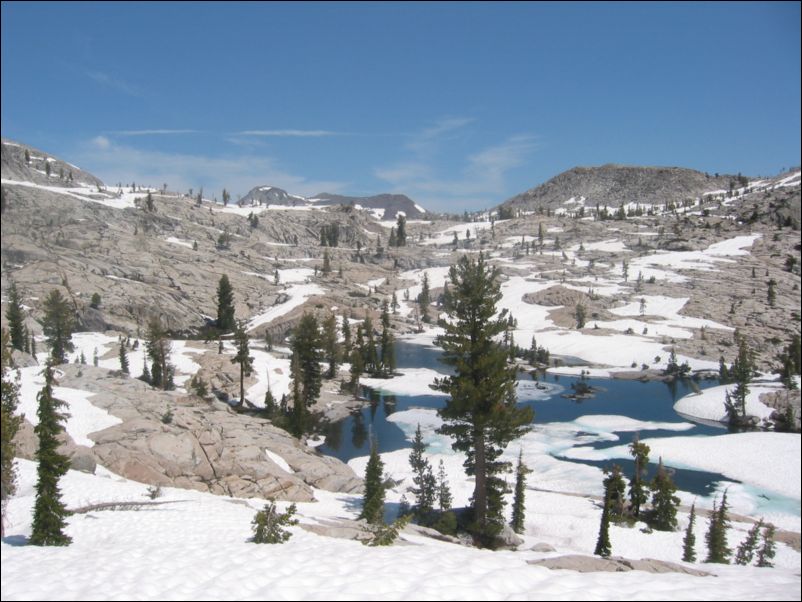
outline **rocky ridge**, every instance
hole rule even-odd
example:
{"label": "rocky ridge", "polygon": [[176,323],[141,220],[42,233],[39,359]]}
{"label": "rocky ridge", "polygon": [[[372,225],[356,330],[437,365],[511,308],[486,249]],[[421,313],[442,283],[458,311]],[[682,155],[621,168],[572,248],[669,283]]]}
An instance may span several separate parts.
{"label": "rocky ridge", "polygon": [[[352,493],[361,491],[362,482],[347,465],[334,458],[321,455],[284,431],[273,426],[267,421],[236,413],[226,404],[177,393],[154,390],[143,382],[88,365],[61,365],[58,385],[78,387],[93,393],[92,404],[121,419],[121,423],[89,435],[95,444],[91,447],[77,446],[68,439],[62,449],[71,459],[74,468],[94,472],[94,462],[126,478],[154,485],[181,487],[236,497],[305,501],[314,501],[313,487],[331,491]],[[19,438],[22,457],[32,459],[36,446],[32,427],[24,428]]]}
{"label": "rocky ridge", "polygon": [[661,205],[671,202],[678,204],[712,190],[728,190],[731,182],[736,182],[737,176],[712,175],[689,169],[674,167],[649,167],[608,164],[596,167],[576,167],[560,174],[540,185],[514,196],[503,203],[499,207],[516,210],[535,211],[564,207],[572,199],[577,203],[581,198],[586,206],[594,208],[596,204],[616,208],[622,203],[639,203],[645,205]]}

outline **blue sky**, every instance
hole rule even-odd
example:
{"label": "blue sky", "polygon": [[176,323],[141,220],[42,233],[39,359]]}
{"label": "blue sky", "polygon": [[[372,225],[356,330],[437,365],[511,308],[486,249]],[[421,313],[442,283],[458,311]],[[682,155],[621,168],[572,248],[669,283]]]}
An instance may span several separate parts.
{"label": "blue sky", "polygon": [[323,191],[357,195],[403,192],[428,208],[452,212],[489,207],[577,165],[624,164],[682,166],[711,172],[771,175],[800,162],[800,3],[370,3],[78,3],[2,2],[2,135],[38,147],[91,171],[110,184],[133,181],[182,190],[203,186],[209,197],[225,188],[243,196],[252,186],[270,184],[307,196]]}

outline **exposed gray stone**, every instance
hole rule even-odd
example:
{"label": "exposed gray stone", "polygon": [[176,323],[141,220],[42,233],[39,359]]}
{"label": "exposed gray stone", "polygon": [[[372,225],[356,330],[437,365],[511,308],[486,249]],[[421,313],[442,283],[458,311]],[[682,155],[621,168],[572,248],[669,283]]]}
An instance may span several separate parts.
{"label": "exposed gray stone", "polygon": [[531,546],[530,550],[535,552],[546,553],[554,552],[557,550],[550,544],[541,542]]}
{"label": "exposed gray stone", "polygon": [[538,560],[528,560],[528,564],[554,569],[570,570],[580,572],[626,572],[635,570],[653,573],[664,573],[673,572],[697,576],[713,576],[710,573],[675,563],[652,559],[632,560],[618,557],[604,558],[596,556],[574,555],[567,555]]}
{"label": "exposed gray stone", "polygon": [[[92,403],[124,421],[89,436],[96,444],[91,448],[77,446],[66,440],[63,449],[82,470],[93,470],[92,460],[127,478],[150,484],[183,487],[233,496],[271,498],[292,501],[313,501],[313,487],[336,491],[361,492],[362,482],[349,467],[336,459],[321,455],[268,422],[234,412],[226,406],[208,403],[196,397],[154,390],[139,381],[110,373],[106,370],[89,366],[63,365],[60,385],[80,387],[93,393]],[[37,446],[32,427],[28,425],[20,431],[21,454],[32,458]],[[292,471],[291,475],[266,456],[267,449],[285,459]],[[162,423],[161,417],[168,407],[174,416],[169,424]]]}

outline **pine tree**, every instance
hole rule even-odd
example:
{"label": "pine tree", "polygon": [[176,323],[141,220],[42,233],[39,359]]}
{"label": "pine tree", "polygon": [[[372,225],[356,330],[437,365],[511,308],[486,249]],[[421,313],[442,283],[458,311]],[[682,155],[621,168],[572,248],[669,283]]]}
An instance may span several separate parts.
{"label": "pine tree", "polygon": [[525,485],[526,475],[532,471],[522,462],[522,450],[519,450],[518,464],[516,470],[516,481],[515,485],[511,527],[515,532],[520,534],[524,532],[525,514]]}
{"label": "pine tree", "polygon": [[382,323],[381,344],[381,357],[380,361],[381,365],[381,376],[386,377],[390,377],[394,372],[396,367],[394,345],[394,339],[390,331],[389,305],[385,299],[382,306],[381,323]]}
{"label": "pine tree", "polygon": [[695,524],[695,502],[691,508],[688,527],[687,526],[683,540],[683,555],[682,560],[686,562],[692,563],[696,561],[695,542],[694,526]]}
{"label": "pine tree", "polygon": [[406,240],[407,236],[406,231],[406,217],[399,213],[397,216],[397,225],[396,236],[397,246],[401,247],[406,245]]}
{"label": "pine tree", "polygon": [[350,370],[350,376],[349,387],[355,397],[358,397],[359,393],[359,383],[361,375],[364,371],[364,366],[363,353],[358,347],[354,347],[351,352],[350,361],[351,365]]}
{"label": "pine tree", "polygon": [[412,517],[411,515],[400,515],[391,525],[381,525],[373,531],[373,536],[368,540],[362,540],[363,544],[369,546],[385,546],[392,545],[395,541],[400,533],[409,523]]}
{"label": "pine tree", "polygon": [[398,313],[399,303],[398,303],[396,291],[394,290],[392,294],[391,306],[392,312],[394,315]]}
{"label": "pine tree", "polygon": [[371,448],[369,460],[366,467],[364,482],[363,508],[359,518],[367,520],[368,523],[375,524],[382,524],[384,511],[385,489],[383,473],[384,466],[377,449],[377,442],[374,438],[371,442]]}
{"label": "pine tree", "polygon": [[775,556],[775,547],[774,536],[776,528],[773,524],[769,523],[764,529],[762,538],[763,543],[757,554],[757,567],[773,567],[774,565],[771,561]]}
{"label": "pine tree", "polygon": [[412,490],[416,497],[415,512],[420,517],[425,517],[431,513],[434,508],[434,504],[436,493],[436,481],[430,463],[424,456],[426,446],[423,441],[420,425],[418,423],[409,458],[409,462],[413,472],[413,482],[415,486]]}
{"label": "pine tree", "polygon": [[471,528],[479,543],[490,546],[503,525],[503,509],[506,484],[500,476],[510,468],[509,463],[499,460],[502,452],[509,442],[526,432],[533,417],[531,408],[517,407],[515,389],[515,369],[507,366],[507,355],[500,342],[495,339],[507,329],[507,311],[503,309],[496,318],[496,305],[501,298],[498,269],[486,266],[482,253],[476,263],[464,255],[450,271],[450,280],[453,285],[453,308],[448,322],[443,325],[445,332],[437,341],[444,350],[442,362],[455,368],[455,374],[438,381],[436,386],[450,396],[438,414],[445,422],[438,432],[454,438],[453,449],[466,453],[465,471],[476,479],[472,501],[473,521]]}
{"label": "pine tree", "polygon": [[3,328],[0,338],[0,351],[2,358],[0,365],[0,434],[0,501],[2,508],[0,515],[0,537],[5,536],[4,528],[6,512],[6,506],[10,497],[16,493],[17,477],[14,461],[16,453],[16,446],[14,438],[22,421],[22,416],[16,415],[19,399],[20,384],[18,371],[12,377],[13,362],[11,351],[9,332]]}
{"label": "pine tree", "polygon": [[342,325],[343,347],[343,358],[350,358],[352,344],[350,324],[347,316],[343,316]]}
{"label": "pine tree", "polygon": [[139,379],[149,384],[152,384],[152,378],[148,367],[147,360],[147,355],[143,359],[143,369]]}
{"label": "pine tree", "polygon": [[675,494],[676,490],[676,486],[673,482],[668,471],[663,467],[662,458],[660,458],[656,475],[649,486],[653,490],[652,503],[653,509],[650,515],[649,523],[655,529],[663,531],[674,531],[677,526],[676,514],[678,505],[680,500]]}
{"label": "pine tree", "polygon": [[331,263],[329,255],[327,249],[324,253],[322,272],[323,275],[327,275],[331,273]]}
{"label": "pine tree", "polygon": [[236,363],[240,365],[240,405],[243,405],[245,401],[244,390],[244,377],[250,375],[253,369],[253,357],[249,355],[249,338],[246,331],[244,322],[238,320],[234,334],[234,342],[236,350],[236,354],[231,359],[231,363]]}
{"label": "pine tree", "polygon": [[149,322],[146,334],[146,352],[151,361],[151,367],[150,384],[163,390],[171,390],[174,386],[173,380],[174,368],[170,360],[171,342],[158,317],[153,317]]}
{"label": "pine tree", "polygon": [[767,301],[770,307],[775,307],[776,301],[776,287],[777,283],[775,279],[771,278],[767,283]]}
{"label": "pine tree", "polygon": [[309,411],[307,406],[303,397],[303,378],[300,367],[300,357],[294,354],[292,355],[290,363],[291,389],[291,393],[293,405],[290,420],[290,430],[295,436],[300,438],[307,430],[309,425]]}
{"label": "pine tree", "polygon": [[220,279],[217,291],[217,328],[223,332],[230,332],[234,330],[236,326],[233,302],[233,290],[227,275],[225,273]]}
{"label": "pine tree", "polygon": [[613,521],[618,521],[624,518],[625,498],[625,483],[622,474],[621,466],[613,465],[612,468],[605,468],[603,472],[607,475],[603,482],[606,502],[609,507],[609,518]]}
{"label": "pine tree", "polygon": [[576,328],[581,329],[585,326],[586,322],[586,310],[583,304],[577,303],[575,308]]}
{"label": "pine tree", "polygon": [[745,539],[739,546],[736,553],[735,564],[740,565],[748,565],[752,562],[757,545],[763,523],[761,518],[749,531]]}
{"label": "pine tree", "polygon": [[450,510],[453,502],[453,498],[447,481],[445,468],[442,458],[439,463],[437,482],[437,495],[439,508],[441,512],[446,512]]}
{"label": "pine tree", "polygon": [[27,329],[25,325],[25,317],[22,307],[21,298],[17,288],[16,283],[12,281],[9,287],[8,294],[8,306],[6,312],[6,317],[8,321],[8,330],[10,337],[10,343],[13,348],[22,351],[25,349],[27,338]]}
{"label": "pine tree", "polygon": [[729,375],[735,386],[731,394],[729,390],[725,390],[725,408],[731,426],[737,426],[741,424],[746,416],[746,399],[750,390],[748,386],[754,371],[754,364],[751,353],[744,338],[738,337],[739,352],[729,371]]}
{"label": "pine tree", "polygon": [[633,477],[630,482],[629,496],[633,515],[637,518],[639,517],[640,507],[648,501],[648,493],[642,479],[647,469],[650,449],[648,445],[640,442],[638,433],[636,433],[629,447],[631,453],[634,459],[634,472]]}
{"label": "pine tree", "polygon": [[34,430],[39,439],[39,446],[35,457],[38,462],[35,507],[30,543],[34,545],[68,545],[73,540],[63,533],[67,511],[61,499],[61,493],[58,486],[58,481],[69,470],[69,459],[56,451],[60,443],[57,438],[64,430],[63,422],[67,417],[61,409],[66,406],[64,402],[53,397],[53,371],[49,364],[45,370],[45,386],[37,397],[38,403],[37,417],[39,421]]}
{"label": "pine tree", "polygon": [[49,293],[44,302],[44,317],[42,321],[43,333],[47,339],[47,343],[50,348],[50,356],[54,364],[64,364],[67,360],[66,353],[74,351],[74,346],[71,341],[71,337],[74,327],[73,312],[68,302],[56,288]]}
{"label": "pine tree", "polygon": [[425,323],[429,323],[431,319],[428,312],[431,301],[429,284],[428,273],[424,271],[422,282],[422,288],[417,300],[420,308],[422,319]]}
{"label": "pine tree", "polygon": [[320,362],[321,358],[320,347],[320,337],[317,320],[313,314],[304,313],[299,323],[294,330],[292,338],[291,347],[293,358],[297,358],[299,371],[301,379],[301,398],[307,407],[315,404],[319,396],[321,387],[321,375]]}
{"label": "pine tree", "polygon": [[378,376],[379,368],[379,359],[375,341],[373,325],[370,317],[367,313],[363,325],[362,332],[365,338],[363,348],[363,359],[365,371],[374,376]]}
{"label": "pine tree", "polygon": [[119,347],[119,354],[120,368],[123,373],[127,375],[130,373],[129,361],[127,356],[127,352],[125,343],[121,339]]}
{"label": "pine tree", "polygon": [[708,555],[705,562],[712,563],[729,564],[729,560],[731,553],[731,549],[727,547],[726,531],[729,526],[729,519],[727,513],[727,492],[725,491],[722,500],[721,505],[717,508],[714,501],[714,507],[709,519],[708,528],[705,539],[708,550]]}
{"label": "pine tree", "polygon": [[325,358],[328,362],[329,366],[326,374],[326,378],[331,379],[336,376],[337,366],[340,360],[340,352],[337,337],[337,326],[335,314],[330,314],[323,322],[321,342]]}
{"label": "pine tree", "polygon": [[594,554],[608,559],[611,554],[611,545],[609,535],[610,513],[610,505],[607,497],[605,493],[602,513],[600,523],[600,527],[596,545],[594,550]]}
{"label": "pine tree", "polygon": [[297,510],[295,503],[290,505],[285,513],[280,513],[277,508],[274,501],[270,500],[261,511],[257,512],[252,522],[252,527],[254,534],[253,543],[279,544],[287,542],[292,534],[281,527],[293,526],[298,524],[298,520],[293,518]]}

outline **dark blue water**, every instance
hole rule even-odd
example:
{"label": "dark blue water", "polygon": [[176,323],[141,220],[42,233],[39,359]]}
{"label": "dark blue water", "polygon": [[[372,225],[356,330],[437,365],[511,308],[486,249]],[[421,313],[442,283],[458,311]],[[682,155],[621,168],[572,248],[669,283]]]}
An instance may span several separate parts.
{"label": "dark blue water", "polygon": [[[532,407],[535,413],[534,424],[539,425],[555,422],[572,422],[581,416],[596,415],[620,415],[643,421],[676,423],[687,422],[674,411],[673,406],[677,399],[693,391],[691,383],[681,382],[669,384],[654,381],[646,382],[610,379],[588,379],[584,381],[596,391],[592,398],[578,401],[564,397],[581,380],[577,377],[550,375],[541,376],[540,380],[550,391],[528,394],[536,391],[531,375],[521,373],[520,377],[519,404]],[[370,437],[375,435],[381,453],[410,447],[410,443],[400,427],[386,419],[394,412],[417,408],[438,408],[444,405],[445,397],[437,394],[412,396],[390,395],[365,388],[364,393],[371,403],[345,420],[328,426],[325,444],[319,448],[322,453],[334,456],[346,462],[352,458],[369,455]],[[446,367],[439,363],[440,349],[399,342],[397,349],[398,367],[426,367],[446,373]],[[710,495],[714,482],[731,480],[718,474],[689,470],[678,470],[674,476],[678,488],[700,495]],[[683,431],[653,430],[645,431],[641,437],[708,436],[722,433],[722,429],[696,423],[693,428]],[[578,460],[571,461],[602,467],[619,464],[627,475],[634,470],[633,462],[625,459],[601,462]],[[625,444],[632,440],[633,432],[619,432],[620,441],[593,443],[592,447],[599,449]],[[713,380],[695,382],[698,388],[703,389],[718,384]],[[654,464],[650,465],[650,474],[656,470],[657,457]]]}

